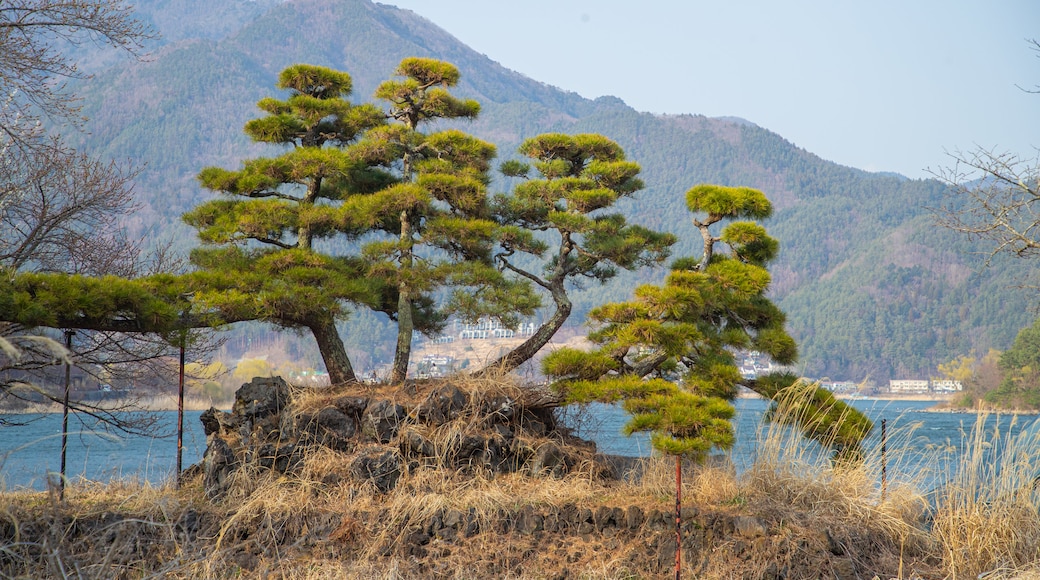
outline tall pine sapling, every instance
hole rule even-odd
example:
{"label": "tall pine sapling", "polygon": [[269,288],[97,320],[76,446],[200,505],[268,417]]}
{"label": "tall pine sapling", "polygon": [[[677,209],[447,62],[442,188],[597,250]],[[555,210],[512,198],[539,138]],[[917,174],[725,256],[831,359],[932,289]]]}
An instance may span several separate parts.
{"label": "tall pine sapling", "polygon": [[[676,544],[681,547],[681,464],[684,457],[703,462],[712,448],[729,449],[734,441],[732,402],[742,384],[771,399],[795,381],[794,375],[778,373],[758,379],[743,379],[735,357],[738,350],[759,350],[784,366],[796,361],[796,344],[784,329],[785,316],[765,295],[771,279],[765,265],[775,257],[779,245],[760,224],[745,219],[760,220],[771,216],[772,206],[762,193],[754,189],[701,185],[687,191],[687,205],[704,242],[702,257],[677,259],[663,286],[643,285],[636,289],[633,301],[603,305],[590,312],[589,318],[599,326],[588,338],[599,347],[590,353],[564,347],[543,359],[543,369],[570,403],[621,401],[632,417],[624,429],[626,434],[649,430],[653,448],[676,459]],[[822,396],[801,399],[805,408],[793,415],[806,436],[833,446],[841,455],[857,454],[861,442],[873,425],[865,416],[833,398],[828,391],[816,389]],[[729,222],[717,236],[711,228],[723,221]],[[681,550],[677,550],[675,571],[679,577]]]}
{"label": "tall pine sapling", "polygon": [[[459,70],[449,63],[423,58],[405,58],[395,73],[403,78],[385,81],[377,88],[376,97],[389,103],[388,116],[398,122],[371,131],[351,150],[354,157],[387,169],[398,181],[367,198],[353,200],[351,213],[358,227],[383,231],[389,238],[364,245],[364,255],[369,261],[369,276],[383,280],[395,299],[384,305],[384,311],[398,322],[398,337],[390,381],[403,381],[407,374],[413,336],[417,330],[427,333],[439,331],[447,317],[452,314],[469,319],[490,315],[514,325],[517,316],[531,314],[538,303],[525,281],[509,281],[492,265],[492,249],[500,228],[491,218],[486,189],[495,146],[454,129],[423,132],[435,121],[474,118],[480,110],[476,101],[457,99],[446,90],[459,82]],[[445,291],[447,298],[438,303],[439,291]]]}

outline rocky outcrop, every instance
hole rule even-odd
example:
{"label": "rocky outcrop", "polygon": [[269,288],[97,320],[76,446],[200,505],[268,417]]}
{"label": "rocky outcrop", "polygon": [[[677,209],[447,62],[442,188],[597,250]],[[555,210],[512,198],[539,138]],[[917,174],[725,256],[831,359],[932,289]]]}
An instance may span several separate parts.
{"label": "rocky outcrop", "polygon": [[[561,477],[594,454],[595,446],[556,428],[551,409],[527,406],[519,397],[503,392],[470,393],[452,382],[366,390],[346,395],[328,392],[326,397],[315,397],[314,390],[295,398],[292,389],[280,378],[256,378],[239,388],[231,412],[210,409],[200,416],[208,439],[202,466],[206,493],[209,498],[220,499],[226,495],[234,472],[246,466],[288,473],[298,470],[308,453],[322,447],[345,455],[343,465],[349,465],[349,475],[360,484],[371,485],[382,493],[393,489],[408,470],[441,466],[454,470],[478,470],[490,474],[522,471],[534,476]],[[602,472],[607,476],[612,470],[604,464]]]}

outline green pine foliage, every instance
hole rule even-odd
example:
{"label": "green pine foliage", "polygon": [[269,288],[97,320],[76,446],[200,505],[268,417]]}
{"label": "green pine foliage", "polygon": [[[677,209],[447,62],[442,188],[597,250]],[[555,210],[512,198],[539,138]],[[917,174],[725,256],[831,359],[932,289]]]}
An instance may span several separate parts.
{"label": "green pine foliage", "polygon": [[[765,191],[776,207],[767,227],[785,251],[770,267],[773,278],[771,298],[788,314],[790,331],[801,347],[801,359],[809,375],[854,380],[923,377],[938,364],[965,353],[1009,348],[1022,323],[1019,313],[1028,310],[1030,297],[1017,289],[1025,272],[998,258],[993,267],[980,272],[983,247],[936,226],[927,208],[940,205],[945,187],[939,182],[864,171],[831,163],[748,121],[639,113],[612,97],[589,100],[508,71],[415,14],[386,5],[352,1],[320,4],[266,0],[249,3],[218,1],[203,12],[186,10],[182,4],[149,0],[136,5],[137,13],[161,29],[163,47],[149,60],[101,70],[81,88],[90,132],[69,139],[112,159],[136,159],[147,166],[137,180],[142,209],[126,219],[131,235],[175,242],[175,247],[186,252],[195,242],[194,232],[177,219],[201,199],[191,178],[202,166],[236,167],[243,156],[270,155],[260,144],[250,144],[241,129],[284,67],[303,61],[351,71],[355,95],[367,98],[405,56],[449,59],[464,72],[453,92],[481,103],[480,115],[466,126],[468,132],[512,153],[526,138],[543,133],[596,133],[610,136],[644,171],[646,186],[634,201],[622,198],[613,209],[650,229],[678,233],[675,255],[694,255],[701,241],[687,226],[682,197],[671,194],[695,183],[750,186]],[[607,284],[571,288],[572,320],[581,320],[594,305],[626,300],[639,283],[660,282],[658,272],[621,272]],[[90,58],[90,66],[106,65],[105,59]]]}
{"label": "green pine foliage", "polygon": [[[675,236],[631,223],[613,207],[620,200],[628,198],[643,187],[639,165],[627,159],[621,147],[603,135],[589,134],[569,135],[555,133],[540,135],[524,142],[519,151],[532,162],[506,161],[499,169],[505,176],[520,179],[510,195],[500,194],[494,198],[494,215],[503,228],[495,258],[500,268],[534,284],[550,296],[554,305],[554,312],[528,340],[488,367],[511,370],[531,359],[552,337],[570,316],[573,307],[568,293],[587,279],[603,284],[613,278],[620,269],[633,270],[658,264],[667,257]],[[533,166],[536,176],[529,176]]]}
{"label": "green pine foliage", "polygon": [[27,328],[44,327],[139,333],[169,334],[180,328],[184,315],[190,311],[190,305],[184,292],[186,288],[180,279],[167,273],[143,279],[131,280],[115,276],[92,277],[57,273],[40,273],[27,272],[16,275],[0,275],[0,320],[20,325]]}
{"label": "green pine foliage", "polygon": [[[796,377],[781,373],[754,379],[743,379],[735,355],[740,350],[758,350],[782,365],[793,364],[798,356],[795,342],[785,331],[786,316],[766,296],[771,280],[766,266],[775,258],[779,244],[759,225],[742,219],[766,219],[773,209],[765,194],[749,188],[700,185],[687,191],[687,206],[704,243],[700,257],[677,259],[663,285],[642,285],[636,289],[632,300],[594,308],[588,317],[597,327],[588,337],[599,347],[590,353],[563,347],[543,359],[543,368],[571,403],[623,401],[632,419],[625,431],[652,431],[654,448],[664,453],[703,459],[712,447],[724,449],[732,444],[732,403],[742,385],[776,400],[795,386]],[[804,434],[843,453],[855,451],[872,426],[868,418],[816,387],[812,397],[802,399],[802,412],[791,414]]]}
{"label": "green pine foliage", "polygon": [[356,258],[330,256],[314,251],[315,242],[338,238],[354,239],[368,230],[355,226],[343,202],[354,196],[367,194],[395,180],[389,173],[350,155],[344,147],[356,141],[363,133],[386,123],[382,112],[373,105],[354,105],[347,101],[353,82],[348,74],[319,66],[295,65],[282,70],[276,86],[289,92],[287,99],[263,98],[257,106],[269,115],[247,122],[244,130],[255,142],[292,147],[277,157],[247,160],[237,172],[211,166],[199,172],[199,183],[223,197],[202,204],[182,217],[185,222],[198,230],[199,237],[207,246],[192,251],[191,261],[199,270],[190,277],[200,306],[228,321],[261,320],[292,328],[309,329],[315,336],[333,382],[354,381],[355,377],[334,322],[347,314],[346,303],[378,305],[383,292],[379,282],[362,275],[364,267]]}
{"label": "green pine foliage", "polygon": [[[414,331],[435,332],[450,314],[470,321],[488,315],[514,326],[521,316],[531,315],[540,304],[526,280],[514,281],[505,278],[492,262],[492,251],[501,227],[492,219],[487,192],[491,162],[497,152],[494,146],[456,129],[428,130],[434,121],[475,118],[480,108],[476,101],[457,99],[447,89],[457,85],[461,74],[453,64],[425,58],[405,58],[395,72],[401,78],[385,81],[376,89],[376,97],[389,102],[388,116],[399,123],[371,131],[350,151],[354,157],[394,175],[397,182],[347,206],[357,226],[383,232],[385,238],[365,244],[362,251],[370,263],[368,275],[381,279],[397,292],[396,304],[386,304],[386,311],[397,320],[398,336],[391,381],[403,381],[406,376]],[[434,303],[438,294],[448,293],[439,310],[424,314],[420,305]]]}
{"label": "green pine foliage", "polygon": [[1036,319],[1031,326],[1027,326],[1020,331],[1010,349],[1001,354],[998,366],[1004,375],[998,388],[985,393],[981,396],[986,403],[1004,408],[1019,409],[1040,409],[1040,319]]}

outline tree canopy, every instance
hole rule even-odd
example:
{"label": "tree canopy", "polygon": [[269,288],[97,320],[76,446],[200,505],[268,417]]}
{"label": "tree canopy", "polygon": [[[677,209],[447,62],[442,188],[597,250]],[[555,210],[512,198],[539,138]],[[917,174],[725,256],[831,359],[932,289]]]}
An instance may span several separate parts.
{"label": "tree canopy", "polygon": [[[476,118],[480,108],[478,102],[456,98],[447,90],[457,84],[461,74],[452,64],[425,58],[404,58],[395,72],[400,78],[382,82],[375,95],[389,103],[388,116],[398,122],[371,131],[352,150],[357,157],[392,172],[398,180],[368,198],[355,200],[349,209],[358,227],[383,232],[387,237],[364,245],[369,275],[380,279],[396,291],[397,304],[388,304],[386,310],[398,323],[398,338],[390,380],[403,381],[407,374],[414,331],[432,333],[440,329],[448,316],[454,315],[471,320],[490,315],[514,326],[519,315],[530,315],[539,302],[529,291],[527,281],[510,282],[492,264],[492,248],[500,236],[498,225],[492,220],[487,193],[490,164],[496,153],[495,146],[455,129],[427,130],[432,123],[443,120]],[[438,291],[448,293],[437,308]]]}
{"label": "tree canopy", "polygon": [[311,65],[292,65],[280,73],[277,87],[290,93],[284,101],[268,96],[257,103],[266,116],[248,122],[244,130],[254,141],[291,148],[276,157],[247,160],[237,172],[211,166],[199,172],[199,183],[223,196],[202,204],[183,216],[184,221],[198,230],[200,239],[209,245],[192,251],[191,262],[199,269],[193,276],[197,302],[207,309],[219,312],[228,320],[264,320],[292,328],[307,329],[313,334],[332,380],[337,383],[357,380],[336,327],[336,320],[347,316],[347,304],[379,305],[382,291],[378,281],[365,277],[365,262],[355,255],[333,255],[319,251],[315,244],[335,238],[355,239],[367,230],[356,227],[342,203],[352,196],[371,193],[395,178],[350,154],[345,147],[357,141],[363,133],[385,123],[383,112],[373,105],[353,105],[347,100],[353,83],[348,73]]}
{"label": "tree canopy", "polygon": [[639,165],[627,159],[621,147],[606,137],[594,134],[567,135],[554,133],[541,135],[527,140],[520,146],[520,152],[532,161],[537,177],[530,177],[532,165],[518,161],[505,161],[499,169],[505,176],[521,179],[510,195],[495,195],[494,206],[496,218],[503,227],[495,259],[502,269],[531,282],[552,299],[554,310],[547,320],[523,343],[487,367],[512,371],[534,356],[562,326],[571,314],[572,305],[568,292],[572,287],[588,280],[602,283],[615,276],[618,268],[630,270],[660,264],[667,256],[676,236],[669,233],[660,233],[628,222],[613,206],[621,199],[629,197],[642,188]]}
{"label": "tree canopy", "polygon": [[[589,352],[563,347],[544,358],[543,368],[570,402],[621,401],[633,417],[626,431],[652,431],[654,447],[665,453],[703,459],[712,447],[726,449],[733,443],[731,402],[742,385],[770,399],[793,384],[797,377],[782,371],[750,379],[740,375],[739,353],[758,350],[782,366],[796,362],[797,346],[785,329],[785,314],[765,296],[771,280],[766,266],[778,253],[778,244],[760,224],[744,219],[766,219],[772,212],[771,204],[761,192],[748,188],[699,185],[686,192],[687,205],[704,242],[701,256],[676,259],[663,285],[638,286],[631,301],[607,304],[592,310],[589,317],[596,326],[588,337],[598,347]],[[844,453],[854,453],[872,426],[869,419],[819,388],[805,403],[803,433]],[[719,232],[714,230],[722,221],[727,223]]]}

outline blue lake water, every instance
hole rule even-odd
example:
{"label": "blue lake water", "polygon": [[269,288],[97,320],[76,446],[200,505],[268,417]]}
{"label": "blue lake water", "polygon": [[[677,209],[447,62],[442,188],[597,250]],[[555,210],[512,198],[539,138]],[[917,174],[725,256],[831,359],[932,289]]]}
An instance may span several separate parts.
{"label": "blue lake water", "polygon": [[[171,479],[175,471],[177,451],[176,426],[177,412],[156,412],[159,419],[155,431],[159,436],[130,436],[121,433],[107,432],[93,422],[81,422],[78,415],[70,414],[68,441],[66,451],[66,470],[70,479],[83,478],[94,481],[107,481],[114,478],[133,478],[158,483]],[[48,473],[60,472],[62,414],[57,413],[36,416],[20,415],[0,418],[29,424],[0,426],[0,485],[8,489],[19,487],[45,489]],[[182,461],[184,469],[202,458],[206,443],[198,411],[185,411]]]}
{"label": "blue lake water", "polygon": [[[70,417],[70,434],[67,450],[67,471],[70,478],[104,481],[114,478],[134,478],[158,484],[172,478],[176,463],[176,412],[161,412],[157,437],[131,436],[101,432],[93,425],[81,423],[75,415]],[[890,450],[899,445],[912,451],[899,454],[902,465],[893,465],[890,474],[921,469],[920,461],[929,461],[928,469],[935,470],[936,485],[963,448],[966,433],[975,425],[977,415],[970,413],[941,413],[921,412],[933,403],[859,400],[850,402],[874,420],[877,426],[865,444],[869,451],[879,445],[881,419],[887,419]],[[8,489],[20,487],[45,488],[48,474],[59,471],[61,443],[61,414],[48,414],[37,417],[26,426],[0,426],[0,486]],[[565,421],[577,427],[579,434],[595,441],[602,453],[632,456],[645,456],[651,454],[647,435],[623,436],[620,430],[629,417],[619,408],[605,405],[590,405],[586,410],[566,415]],[[738,472],[748,467],[758,452],[763,413],[769,402],[759,399],[738,399],[735,424],[736,442],[730,454]],[[205,439],[199,419],[200,411],[185,412],[183,463],[186,467],[200,460],[205,448]],[[1015,433],[1032,427],[1035,417],[990,417],[987,428],[999,422],[1000,433]],[[24,421],[35,417],[20,415],[6,418]],[[935,450],[944,450],[939,460]],[[913,425],[913,434],[906,435]]]}

